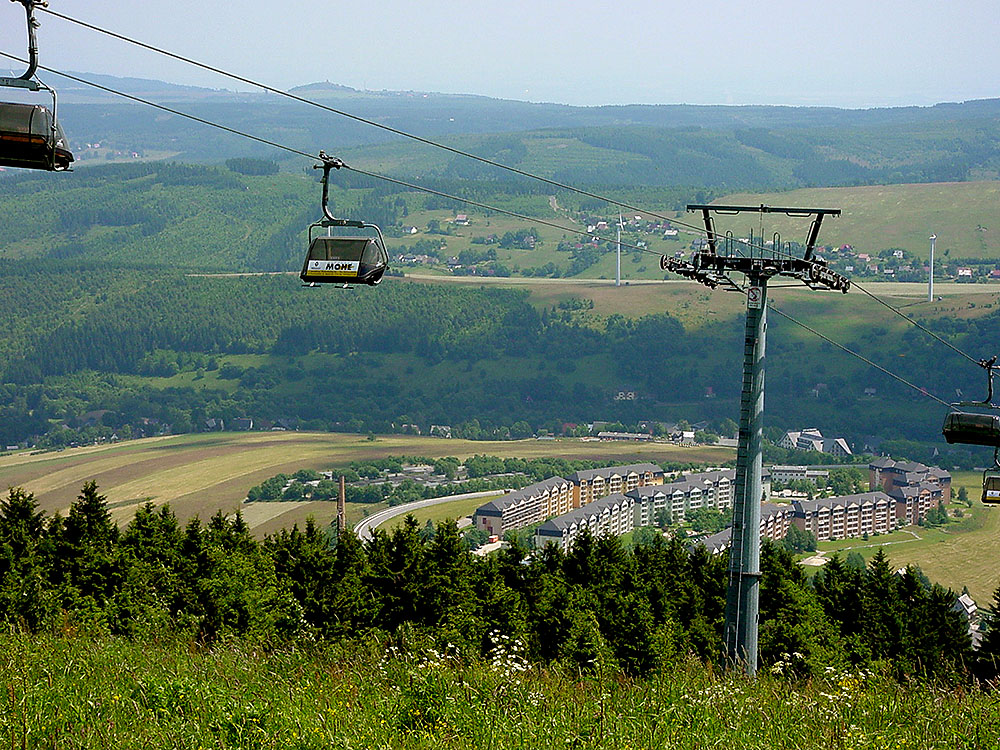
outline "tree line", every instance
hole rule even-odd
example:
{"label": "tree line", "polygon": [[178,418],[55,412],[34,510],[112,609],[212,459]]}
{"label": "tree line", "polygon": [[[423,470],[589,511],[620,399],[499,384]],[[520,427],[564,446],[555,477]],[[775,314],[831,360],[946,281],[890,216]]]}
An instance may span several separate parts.
{"label": "tree line", "polygon": [[[88,482],[65,516],[44,517],[31,494],[14,487],[0,504],[0,620],[33,632],[64,629],[148,639],[171,631],[208,645],[231,637],[267,647],[309,639],[341,640],[414,630],[471,658],[488,654],[498,633],[520,641],[529,660],[541,664],[563,662],[585,670],[611,665],[639,675],[694,653],[708,665],[723,660],[721,635],[726,583],[726,558],[652,534],[631,550],[618,537],[582,535],[568,554],[552,546],[532,555],[516,544],[494,557],[482,559],[469,555],[453,522],[441,523],[427,539],[412,516],[389,534],[379,532],[365,545],[347,531],[335,541],[313,522],[256,541],[240,515],[228,519],[220,511],[205,524],[196,518],[182,525],[167,506],[144,505],[124,531],[117,528],[95,483]],[[964,621],[952,608],[956,596],[911,569],[896,574],[881,551],[861,569],[834,557],[811,583],[788,551],[766,542],[762,550],[760,658],[764,668],[780,663],[806,676],[833,666],[879,666],[901,675],[953,680],[996,674],[1000,661],[1000,626],[989,630],[978,657],[972,652]],[[1000,588],[993,609],[1000,608]]]}

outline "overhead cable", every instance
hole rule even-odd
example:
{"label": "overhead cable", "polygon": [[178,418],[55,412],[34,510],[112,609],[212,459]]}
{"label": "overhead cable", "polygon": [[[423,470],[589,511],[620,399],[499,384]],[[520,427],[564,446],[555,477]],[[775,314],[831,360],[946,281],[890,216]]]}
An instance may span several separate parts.
{"label": "overhead cable", "polygon": [[[619,200],[548,178],[451,146],[315,101],[226,70],[170,51],[44,7],[39,6],[39,10],[66,21],[119,40],[261,89],[394,134],[409,139],[506,171],[628,210],[641,212],[705,235],[705,230],[693,224]],[[916,327],[978,366],[984,366],[984,360],[973,357],[912,319],[908,317],[856,282],[851,285]],[[254,136],[247,136],[262,142],[267,142]],[[456,198],[471,205],[476,203]],[[778,254],[789,255],[777,249]]]}
{"label": "overhead cable", "polygon": [[852,356],[927,397],[945,406],[950,408],[950,404],[909,381],[867,358],[855,351],[839,343],[813,328],[775,307],[772,303],[768,302],[768,308],[782,317],[848,354]]}
{"label": "overhead cable", "polygon": [[[585,235],[608,242],[616,242],[613,239],[594,233],[495,206],[366,170],[341,162],[339,167],[367,177],[448,199],[461,203],[526,221],[546,226],[577,235]],[[38,68],[74,81],[205,125],[316,161],[321,161],[319,156],[227,126],[204,118],[99,84],[87,80],[80,77],[40,65]],[[660,255],[653,250],[626,242],[621,242],[621,246],[637,251]],[[0,51],[0,55],[19,62],[24,61],[14,55]]]}

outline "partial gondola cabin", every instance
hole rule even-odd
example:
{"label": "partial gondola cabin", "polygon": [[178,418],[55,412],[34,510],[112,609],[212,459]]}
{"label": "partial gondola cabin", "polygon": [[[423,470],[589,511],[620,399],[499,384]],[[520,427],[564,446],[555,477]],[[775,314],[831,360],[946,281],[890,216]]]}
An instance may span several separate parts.
{"label": "partial gondola cabin", "polygon": [[386,251],[379,241],[372,237],[346,237],[320,236],[312,239],[307,257],[300,274],[302,281],[309,284],[316,283],[331,283],[344,284],[353,282],[374,285],[380,282],[388,265],[388,259]]}
{"label": "partial gondola cabin", "polygon": [[993,414],[982,414],[954,411],[947,415],[942,430],[943,435],[949,444],[959,444],[978,445],[994,447],[1000,446],[1000,416]]}
{"label": "partial gondola cabin", "polygon": [[1000,504],[1000,475],[993,473],[987,473],[984,477],[983,486],[982,503],[989,505],[995,505]]}
{"label": "partial gondola cabin", "polygon": [[52,114],[48,108],[40,105],[0,102],[0,166],[59,171],[68,170],[74,159],[65,136],[58,123],[54,123]]}

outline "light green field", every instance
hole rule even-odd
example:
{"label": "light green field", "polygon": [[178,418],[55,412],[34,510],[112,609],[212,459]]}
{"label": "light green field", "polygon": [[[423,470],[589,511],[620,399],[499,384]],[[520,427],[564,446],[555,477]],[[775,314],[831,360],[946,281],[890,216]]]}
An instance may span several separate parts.
{"label": "light green field", "polygon": [[[1000,182],[984,182],[940,183],[868,186],[844,188],[812,188],[780,193],[730,195],[715,201],[720,204],[839,208],[844,212],[840,218],[827,218],[822,226],[819,242],[836,246],[850,243],[859,253],[899,247],[925,259],[929,256],[929,235],[937,234],[936,261],[942,261],[946,252],[957,258],[1000,258]],[[780,231],[783,240],[804,241],[808,231],[808,220],[769,215],[764,218],[765,236],[769,239],[773,231]],[[717,216],[717,226],[720,231],[731,229],[740,237],[745,236],[749,227],[759,228],[756,217],[745,213],[739,217]],[[700,215],[688,214],[687,222],[700,223]]]}
{"label": "light green field", "polygon": [[[335,517],[335,503],[241,505],[249,488],[278,473],[291,473],[301,468],[330,469],[354,461],[395,455],[454,456],[463,459],[478,453],[527,458],[548,456],[619,460],[623,463],[673,461],[718,464],[733,458],[734,450],[711,447],[689,448],[660,444],[603,443],[574,440],[486,442],[392,435],[370,441],[360,435],[298,432],[270,432],[266,433],[220,433],[172,436],[38,454],[17,453],[0,457],[0,487],[21,486],[34,494],[41,508],[49,513],[66,511],[86,481],[95,480],[111,505],[114,518],[121,523],[128,522],[138,505],[150,500],[156,504],[169,503],[181,520],[196,516],[206,519],[219,510],[231,514],[241,507],[251,514],[250,527],[270,532],[313,515],[320,521]],[[382,506],[364,505],[349,511],[349,521],[355,522]]]}
{"label": "light green field", "polygon": [[[821,543],[818,548],[830,551],[840,551],[843,556],[854,549],[868,560],[880,549],[884,549],[894,567],[903,567],[911,564],[919,566],[931,580],[960,592],[964,585],[980,606],[988,606],[1000,581],[1000,515],[997,509],[984,507],[977,499],[981,491],[981,474],[977,472],[954,472],[953,477],[953,495],[957,495],[959,487],[965,486],[973,502],[972,512],[964,508],[965,518],[944,528],[932,529],[913,527],[887,535],[861,540]],[[953,503],[952,509],[962,506]]]}

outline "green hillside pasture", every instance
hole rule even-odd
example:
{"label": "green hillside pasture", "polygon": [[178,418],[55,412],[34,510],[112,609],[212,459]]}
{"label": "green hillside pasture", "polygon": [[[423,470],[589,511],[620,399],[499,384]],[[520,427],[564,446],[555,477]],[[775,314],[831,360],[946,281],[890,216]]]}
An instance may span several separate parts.
{"label": "green hillside pasture", "polygon": [[[647,168],[651,160],[643,155],[589,145],[568,134],[543,133],[517,134],[516,139],[524,144],[528,152],[515,166],[531,173],[553,176],[569,173],[631,173],[638,167]],[[345,161],[353,166],[380,173],[401,176],[447,174],[449,165],[456,164],[462,169],[472,169],[487,179],[506,176],[506,172],[484,165],[480,167],[466,160],[458,161],[436,149],[415,146],[410,142],[397,142],[344,150]],[[446,142],[453,147],[479,154],[483,154],[483,140],[489,136],[450,137]],[[500,155],[499,162],[509,163],[509,156]]]}
{"label": "green hillside pasture", "polygon": [[[387,532],[403,523],[407,515],[412,515],[422,528],[429,520],[435,524],[447,520],[458,520],[473,515],[476,509],[493,499],[492,497],[480,497],[456,500],[449,502],[416,509],[408,514],[404,514],[388,519],[377,527],[382,530]],[[496,497],[500,497],[503,493],[497,493]]]}
{"label": "green hillside pasture", "polygon": [[[977,472],[954,472],[953,477],[953,495],[957,496],[960,487],[966,487],[973,505],[971,511],[963,507],[964,517],[956,522],[942,528],[913,527],[884,536],[872,537],[868,540],[856,540],[822,543],[818,546],[830,553],[838,551],[843,555],[856,550],[868,561],[880,548],[888,555],[894,568],[913,564],[920,567],[929,578],[958,592],[967,587],[971,596],[982,606],[987,606],[1000,582],[1000,513],[997,509],[984,507],[977,499],[981,493],[981,474]],[[961,506],[953,503],[951,510]]]}
{"label": "green hillside pasture", "polygon": [[[430,276],[422,272],[407,274],[407,280],[414,283],[448,283],[504,286],[527,289],[531,294],[530,300],[537,308],[549,308],[574,298],[594,301],[594,308],[586,313],[599,320],[615,314],[634,319],[647,315],[666,312],[681,321],[687,329],[696,329],[710,322],[741,318],[746,308],[743,296],[719,289],[711,290],[696,282],[684,281],[642,281],[614,287],[613,270],[611,279],[560,279],[452,277]],[[858,333],[875,324],[892,329],[904,330],[907,323],[856,289],[847,295],[837,292],[816,292],[799,285],[783,286],[785,282],[774,282],[767,297],[780,309],[818,327],[829,335]],[[895,307],[907,306],[905,311],[919,318],[975,318],[988,314],[1000,304],[1000,288],[989,285],[943,283],[935,285],[935,296],[943,297],[942,301],[926,302],[926,285],[892,282],[864,286]]]}
{"label": "green hillside pasture", "polygon": [[[842,208],[842,217],[825,219],[819,242],[835,246],[850,244],[859,252],[871,252],[889,248],[902,248],[921,258],[929,258],[929,234],[937,233],[936,260],[941,261],[947,251],[952,258],[1000,258],[1000,181],[883,185],[842,188],[801,189],[788,192],[757,194],[741,193],[718,199],[719,204],[792,206]],[[765,237],[778,230],[784,240],[805,241],[810,221],[774,215],[764,217]],[[716,216],[719,231],[731,230],[739,237],[744,237],[751,226],[758,230],[757,217],[749,214],[738,216]]]}
{"label": "green hillside pasture", "polygon": [[0,715],[0,734],[17,747],[114,748],[118,747],[301,748],[493,749],[579,747],[595,750],[719,747],[759,750],[993,747],[1000,720],[997,701],[977,687],[950,690],[918,681],[901,684],[878,675],[835,673],[821,679],[793,681],[764,672],[751,682],[738,673],[717,673],[699,663],[681,662],[642,680],[598,668],[594,674],[568,674],[558,669],[523,669],[518,659],[501,653],[493,661],[464,665],[406,642],[389,654],[375,638],[355,646],[275,649],[236,643],[205,649],[162,638],[128,640],[31,636],[7,630],[0,637],[0,682],[9,687],[9,701]]}
{"label": "green hillside pasture", "polygon": [[[373,442],[360,435],[296,432],[271,432],[263,433],[215,433],[154,438],[33,455],[24,452],[0,457],[0,486],[22,486],[34,494],[41,508],[49,513],[66,511],[86,481],[94,480],[108,498],[115,520],[126,524],[139,504],[150,501],[156,504],[168,503],[182,520],[198,515],[204,520],[219,510],[229,514],[240,508],[249,488],[278,473],[292,473],[300,468],[329,469],[354,461],[396,455],[455,456],[463,459],[477,453],[529,458],[550,456],[619,460],[623,463],[671,461],[718,464],[732,459],[733,450],[721,448],[687,448],[663,444],[601,443],[575,440],[494,442],[454,440],[399,435],[380,437]],[[330,504],[312,504],[290,508],[277,507],[251,511],[257,525],[274,531],[278,518],[282,524],[301,523],[314,511],[318,520],[332,516]],[[378,506],[369,506],[352,517],[358,520]]]}

